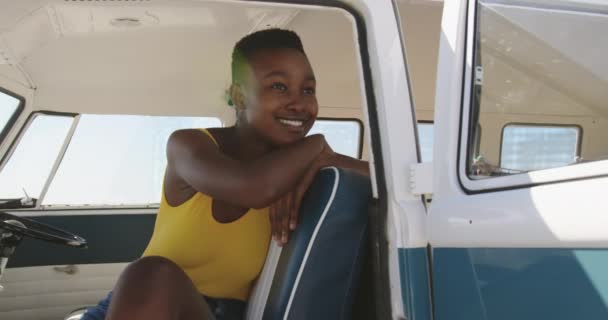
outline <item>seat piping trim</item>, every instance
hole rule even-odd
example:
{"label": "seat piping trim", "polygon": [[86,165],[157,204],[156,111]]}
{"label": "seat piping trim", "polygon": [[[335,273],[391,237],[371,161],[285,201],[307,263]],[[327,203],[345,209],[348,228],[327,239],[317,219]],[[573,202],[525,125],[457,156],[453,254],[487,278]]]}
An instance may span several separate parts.
{"label": "seat piping trim", "polygon": [[320,228],[323,224],[326,216],[330,208],[333,203],[337,190],[339,184],[340,176],[338,169],[334,167],[325,168],[323,169],[331,169],[335,171],[335,178],[334,183],[330,197],[318,222],[314,230],[308,245],[302,262],[298,271],[288,302],[284,315],[283,320],[287,320],[290,310],[293,301],[299,284],[300,279],[304,270],[308,258],[311,250],[314,245],[315,240]]}

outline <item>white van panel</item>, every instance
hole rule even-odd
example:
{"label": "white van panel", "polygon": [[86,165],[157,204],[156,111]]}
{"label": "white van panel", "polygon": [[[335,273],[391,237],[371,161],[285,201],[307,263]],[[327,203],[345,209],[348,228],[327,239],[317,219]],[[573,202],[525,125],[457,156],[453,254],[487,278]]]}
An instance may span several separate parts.
{"label": "white van panel", "polygon": [[7,269],[2,279],[4,290],[0,291],[0,319],[13,320],[61,320],[70,312],[80,307],[95,305],[113,288],[118,276],[127,265],[127,263],[117,263],[114,264],[75,265],[77,272],[71,275],[56,271],[54,267],[66,267],[64,266],[48,266]]}

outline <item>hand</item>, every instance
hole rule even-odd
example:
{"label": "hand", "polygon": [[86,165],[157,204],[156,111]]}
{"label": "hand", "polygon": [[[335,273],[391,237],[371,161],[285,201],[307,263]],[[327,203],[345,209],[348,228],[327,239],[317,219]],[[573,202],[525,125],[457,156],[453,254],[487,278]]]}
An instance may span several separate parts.
{"label": "hand", "polygon": [[288,242],[290,231],[295,229],[295,225],[290,229],[290,221],[294,215],[297,221],[297,207],[294,207],[294,192],[289,192],[283,196],[270,206],[269,213],[271,226],[272,236],[279,246],[282,246]]}
{"label": "hand", "polygon": [[298,218],[301,202],[308,189],[312,183],[318,171],[324,167],[334,164],[335,160],[338,156],[331,148],[323,138],[325,144],[322,150],[313,163],[308,169],[298,184],[293,194],[292,203],[293,203],[289,223],[289,228],[293,231],[297,227]]}
{"label": "hand", "polygon": [[301,200],[312,182],[318,170],[330,163],[330,159],[336,155],[327,143],[322,135],[319,135],[323,145],[322,150],[313,163],[306,172],[294,190],[287,193],[270,206],[269,211],[273,240],[274,239],[280,247],[288,242],[290,233],[296,228]]}

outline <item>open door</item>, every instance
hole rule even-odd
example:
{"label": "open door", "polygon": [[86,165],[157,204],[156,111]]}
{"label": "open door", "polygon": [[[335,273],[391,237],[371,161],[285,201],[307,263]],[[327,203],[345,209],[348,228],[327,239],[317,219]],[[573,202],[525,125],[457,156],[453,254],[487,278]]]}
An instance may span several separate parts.
{"label": "open door", "polygon": [[608,103],[608,66],[605,59],[608,49],[605,35],[608,30],[608,6],[607,2],[570,0],[558,1],[524,0],[520,1],[474,0],[446,2],[443,16],[436,99],[433,198],[429,211],[429,241],[432,248],[432,275],[435,319],[605,319],[608,315],[608,202],[604,199],[608,185]]}

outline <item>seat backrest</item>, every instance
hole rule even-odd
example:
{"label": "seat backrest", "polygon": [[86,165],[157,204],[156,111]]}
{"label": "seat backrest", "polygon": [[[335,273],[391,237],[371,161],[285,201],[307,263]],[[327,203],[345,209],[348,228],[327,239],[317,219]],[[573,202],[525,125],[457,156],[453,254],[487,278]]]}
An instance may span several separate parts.
{"label": "seat backrest", "polygon": [[369,179],[351,171],[330,167],[320,171],[304,199],[301,206],[298,225],[288,244],[282,250],[272,243],[265,266],[250,300],[247,315],[248,320],[294,320],[305,319],[330,320],[350,319],[354,292],[358,285],[362,261],[366,251],[368,208],[371,197],[371,185]]}

